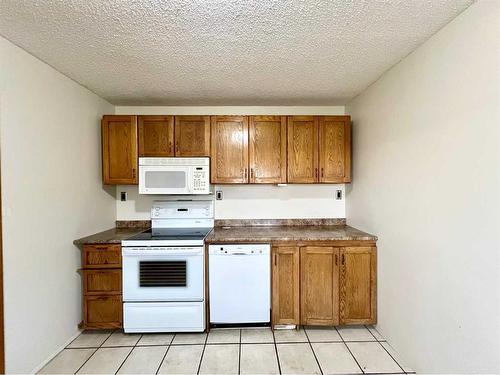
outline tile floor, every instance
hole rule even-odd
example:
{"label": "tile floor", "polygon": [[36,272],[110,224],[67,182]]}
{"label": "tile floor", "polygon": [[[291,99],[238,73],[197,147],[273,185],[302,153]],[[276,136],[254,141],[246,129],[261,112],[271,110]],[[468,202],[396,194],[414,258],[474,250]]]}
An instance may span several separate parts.
{"label": "tile floor", "polygon": [[357,374],[370,373],[399,374],[414,372],[402,363],[395,351],[373,327],[357,326],[345,328],[317,328],[309,327],[299,330],[248,329],[212,330],[208,335],[204,333],[180,334],[125,334],[121,331],[97,332],[88,331],[81,334],[39,372],[45,374],[68,373],[89,374],[243,374]]}

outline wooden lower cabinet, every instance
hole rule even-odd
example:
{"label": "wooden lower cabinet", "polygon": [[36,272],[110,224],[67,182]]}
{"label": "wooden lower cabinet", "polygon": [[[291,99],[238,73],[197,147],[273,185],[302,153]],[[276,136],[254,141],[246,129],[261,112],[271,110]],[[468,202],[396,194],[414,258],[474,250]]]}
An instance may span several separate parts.
{"label": "wooden lower cabinet", "polygon": [[300,276],[299,271],[299,247],[279,247],[273,247],[272,252],[272,324],[299,324],[299,280]]}
{"label": "wooden lower cabinet", "polygon": [[333,242],[315,246],[282,246],[274,245],[272,251],[272,325],[288,324],[317,325],[330,326],[356,324],[375,324],[377,319],[376,310],[376,258],[377,254],[375,245],[344,247]]}
{"label": "wooden lower cabinet", "polygon": [[114,244],[101,244],[97,245],[84,245],[82,256],[83,304],[83,321],[80,328],[89,329],[100,329],[121,328],[123,320],[122,303],[122,280],[121,257],[121,249],[120,245]]}
{"label": "wooden lower cabinet", "polygon": [[322,246],[318,247],[308,246],[300,248],[300,283],[301,287],[300,310],[300,322],[304,325],[338,325],[339,321],[338,307],[339,303],[338,274],[338,266],[339,248]]}

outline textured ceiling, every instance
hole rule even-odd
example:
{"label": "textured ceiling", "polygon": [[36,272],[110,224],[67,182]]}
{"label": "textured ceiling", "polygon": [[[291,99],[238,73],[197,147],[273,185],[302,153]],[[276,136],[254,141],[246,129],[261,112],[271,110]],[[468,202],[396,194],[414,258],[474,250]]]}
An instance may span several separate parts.
{"label": "textured ceiling", "polygon": [[0,34],[114,104],[121,105],[325,105],[342,104],[362,91],[385,71],[413,50],[473,2],[469,0],[266,0],[58,0],[0,0]]}

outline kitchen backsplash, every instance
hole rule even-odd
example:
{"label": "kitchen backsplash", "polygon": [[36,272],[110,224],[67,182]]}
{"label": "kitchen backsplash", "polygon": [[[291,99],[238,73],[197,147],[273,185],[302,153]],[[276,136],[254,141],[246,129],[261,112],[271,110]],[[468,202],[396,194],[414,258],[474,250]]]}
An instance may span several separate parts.
{"label": "kitchen backsplash", "polygon": [[[278,219],[301,218],[345,218],[345,184],[329,185],[315,185],[289,185],[285,186],[265,185],[222,185],[213,186],[214,192],[218,190],[223,191],[223,200],[215,200],[215,219]],[[116,195],[117,220],[146,220],[150,218],[150,209],[154,200],[160,200],[169,197],[156,195],[138,195],[138,186],[117,186]],[[122,191],[127,193],[127,201],[123,202],[119,199]],[[336,200],[336,190],[342,190],[342,200]],[[214,200],[214,196],[209,196]]]}

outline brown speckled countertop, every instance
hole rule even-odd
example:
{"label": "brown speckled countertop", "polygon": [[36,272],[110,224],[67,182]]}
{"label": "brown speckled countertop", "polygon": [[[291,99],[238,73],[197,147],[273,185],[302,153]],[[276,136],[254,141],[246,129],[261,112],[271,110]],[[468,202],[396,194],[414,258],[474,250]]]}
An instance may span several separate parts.
{"label": "brown speckled countertop", "polygon": [[206,238],[206,243],[221,243],[254,242],[258,243],[280,241],[376,241],[377,237],[346,225],[307,225],[305,226],[248,226],[226,227],[216,227]]}
{"label": "brown speckled countertop", "polygon": [[120,244],[122,240],[129,238],[145,230],[145,228],[136,227],[134,228],[114,228],[81,238],[72,242],[76,245],[91,244],[117,243]]}

